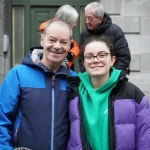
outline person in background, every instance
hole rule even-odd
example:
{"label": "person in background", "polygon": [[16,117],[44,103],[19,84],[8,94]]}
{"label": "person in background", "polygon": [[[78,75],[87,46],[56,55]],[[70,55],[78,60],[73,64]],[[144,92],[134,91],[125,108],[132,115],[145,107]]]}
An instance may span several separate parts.
{"label": "person in background", "polygon": [[149,150],[150,146],[150,112],[148,100],[142,91],[137,87],[128,81],[126,77],[123,75],[123,71],[114,68],[113,65],[117,59],[114,52],[113,46],[107,38],[103,36],[90,36],[86,41],[81,48],[82,52],[81,54],[82,62],[87,72],[79,73],[77,77],[67,77],[68,84],[71,88],[70,99],[69,104],[70,128],[70,136],[67,148],[69,150],[91,150],[132,150]]}
{"label": "person in background", "polygon": [[[108,13],[104,12],[102,4],[101,4],[98,2],[91,2],[86,6],[84,10],[85,10],[86,28],[84,29],[80,35],[80,39],[79,46],[82,46],[85,40],[89,37],[93,35],[105,35],[112,43],[114,47],[115,53],[115,54],[117,57],[117,59],[114,64],[114,67],[123,71],[125,75],[127,71],[127,68],[129,68],[129,66],[131,59],[130,53],[127,41],[121,28],[115,24],[113,24],[111,19]],[[85,69],[82,63],[82,59],[79,55],[79,63],[81,72],[84,72],[85,70]]]}
{"label": "person in background", "polygon": [[[76,24],[78,17],[78,13],[75,8],[70,5],[64,5],[60,7],[57,11],[53,19],[61,20],[66,22],[67,23],[73,28],[77,25]],[[70,49],[66,58],[63,62],[63,66],[64,65],[67,67],[72,69],[73,71],[74,69],[74,64],[73,66],[74,61],[78,56],[80,52],[79,47],[75,40],[73,39],[72,38],[71,43]],[[47,21],[45,22],[44,22],[40,25],[39,29],[42,33],[44,30],[44,28]],[[36,54],[32,56],[35,61],[35,63],[37,58],[36,55],[37,55],[41,53],[42,53],[42,51],[38,51],[33,53],[37,53]]]}
{"label": "person in background", "polygon": [[[32,47],[27,55],[23,60],[21,64],[11,69],[5,78],[1,85],[0,92],[0,149],[11,150],[14,148],[25,147],[34,150],[47,150],[51,149],[62,150],[66,150],[67,143],[69,135],[69,130],[68,101],[70,89],[66,81],[66,76],[74,76],[78,75],[74,72],[61,65],[63,60],[67,55],[70,48],[71,41],[72,37],[72,28],[65,22],[58,20],[54,20],[47,22],[41,37],[41,47]],[[43,54],[40,58],[40,61],[36,64],[32,61],[30,51],[33,51],[33,49],[43,49]]]}

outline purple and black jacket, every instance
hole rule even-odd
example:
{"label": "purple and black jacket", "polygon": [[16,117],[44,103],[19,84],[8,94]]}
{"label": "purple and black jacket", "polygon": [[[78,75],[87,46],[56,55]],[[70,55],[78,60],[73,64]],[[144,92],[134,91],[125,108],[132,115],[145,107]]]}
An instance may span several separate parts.
{"label": "purple and black jacket", "polygon": [[[124,77],[120,77],[116,85],[111,92],[109,96],[108,112],[109,122],[108,120],[109,126],[109,138],[110,150],[150,150],[150,111],[149,107],[148,100],[145,96],[141,90],[131,83],[127,81]],[[70,129],[70,136],[67,148],[67,150],[86,150],[90,149],[90,146],[89,146],[85,136],[83,127],[82,123],[80,103],[79,95],[78,91],[78,87],[80,80],[78,77],[69,77],[68,80],[69,84],[72,89],[70,97],[69,110],[70,124],[71,122]]]}

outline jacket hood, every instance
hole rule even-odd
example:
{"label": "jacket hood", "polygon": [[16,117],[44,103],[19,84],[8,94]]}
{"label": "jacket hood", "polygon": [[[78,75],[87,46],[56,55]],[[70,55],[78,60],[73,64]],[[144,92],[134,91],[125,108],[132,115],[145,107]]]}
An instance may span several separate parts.
{"label": "jacket hood", "polygon": [[35,65],[32,60],[31,58],[31,54],[34,49],[43,49],[43,47],[39,46],[35,47],[31,47],[28,52],[27,54],[23,59],[21,64],[27,65],[30,66],[35,66]]}
{"label": "jacket hood", "polygon": [[[54,72],[48,68],[41,63],[36,64],[32,61],[31,54],[34,49],[43,49],[43,47],[39,46],[35,47],[31,47],[28,52],[27,54],[23,59],[21,64],[33,67],[37,67],[43,70],[45,71],[43,72]],[[57,74],[63,74],[70,75],[69,69],[68,69],[62,65],[61,65],[59,69],[54,73]]]}
{"label": "jacket hood", "polygon": [[91,33],[95,33],[94,32],[99,35],[100,34],[102,34],[105,30],[109,28],[112,23],[112,21],[108,13],[105,12],[104,15],[102,22],[96,30],[97,31],[90,30],[87,28],[87,24],[86,26],[87,30]]}
{"label": "jacket hood", "polygon": [[112,67],[110,69],[110,75],[108,79],[104,84],[100,86],[96,89],[93,88],[90,76],[87,72],[81,73],[78,74],[79,77],[82,82],[82,85],[80,84],[81,89],[83,87],[84,89],[84,93],[86,90],[89,95],[90,95],[91,92],[94,91],[93,93],[95,93],[95,91],[98,93],[108,93],[105,91],[109,91],[116,83],[117,82],[120,75],[121,70],[116,69]]}
{"label": "jacket hood", "polygon": [[[80,83],[81,80],[80,80],[79,76],[74,76],[76,77],[72,76],[68,76],[67,79],[67,81],[70,87],[76,94],[77,96],[78,94],[78,87]],[[124,75],[123,71],[121,71],[121,72],[118,79],[117,83],[120,85],[120,82],[122,84],[124,82],[128,80]]]}

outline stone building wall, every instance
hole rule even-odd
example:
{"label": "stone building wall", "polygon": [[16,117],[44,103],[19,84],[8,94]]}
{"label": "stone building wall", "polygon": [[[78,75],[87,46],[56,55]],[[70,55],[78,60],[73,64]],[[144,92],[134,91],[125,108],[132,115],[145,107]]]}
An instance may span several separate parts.
{"label": "stone building wall", "polygon": [[[0,0],[0,83],[1,83],[10,68],[10,52],[9,47],[10,43],[9,38],[10,40],[10,28],[11,30],[10,23],[10,0]],[[6,52],[4,52],[4,47],[3,43],[4,35],[7,35],[8,39],[8,51]]]}
{"label": "stone building wall", "polygon": [[125,36],[128,42],[131,54],[131,61],[130,68],[131,72],[129,77],[129,81],[136,85],[145,93],[149,100],[150,102],[150,8],[150,0],[141,0],[143,1],[135,0],[101,0],[100,2],[102,3],[105,11],[109,13],[112,19],[112,22],[120,26],[125,34]]}
{"label": "stone building wall", "polygon": [[0,81],[2,81],[4,74],[4,65],[3,50],[3,31],[4,21],[3,17],[4,11],[3,12],[4,7],[4,3],[2,2],[5,0],[0,0]]}

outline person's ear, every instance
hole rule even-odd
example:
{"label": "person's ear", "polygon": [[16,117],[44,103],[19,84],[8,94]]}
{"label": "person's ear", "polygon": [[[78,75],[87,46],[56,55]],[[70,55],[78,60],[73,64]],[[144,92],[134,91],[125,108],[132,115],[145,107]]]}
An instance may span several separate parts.
{"label": "person's ear", "polygon": [[113,56],[111,58],[111,66],[113,66],[116,60],[116,58],[117,57]]}
{"label": "person's ear", "polygon": [[40,43],[43,48],[43,34],[41,34],[41,39]]}
{"label": "person's ear", "polygon": [[99,18],[99,24],[102,22],[103,18],[101,15]]}

